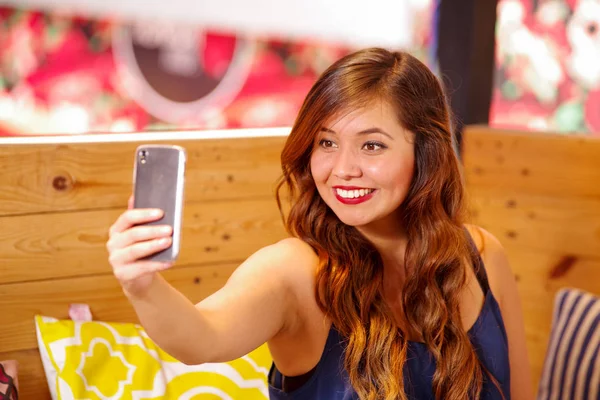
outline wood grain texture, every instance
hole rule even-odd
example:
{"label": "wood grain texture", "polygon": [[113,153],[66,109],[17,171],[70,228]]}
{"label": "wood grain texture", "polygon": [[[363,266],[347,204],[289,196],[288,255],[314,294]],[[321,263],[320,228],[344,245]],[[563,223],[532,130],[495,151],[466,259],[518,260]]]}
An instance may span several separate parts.
{"label": "wood grain texture", "polygon": [[503,244],[513,243],[534,250],[552,252],[558,250],[565,254],[574,254],[579,256],[600,257],[600,198],[555,196],[520,192],[509,188],[505,190],[498,188],[493,189],[469,186],[470,209],[474,220],[484,228],[490,228]]}
{"label": "wood grain texture", "polygon": [[[19,362],[20,398],[25,399],[45,400],[51,398],[37,345],[33,316],[37,314],[68,320],[68,308],[71,303],[80,302],[89,304],[96,320],[120,322],[138,322],[134,310],[122,293],[120,287],[111,274],[91,277],[51,280],[14,284],[0,285],[0,307],[5,310],[3,328],[0,332],[0,360],[15,359]],[[197,302],[221,288],[239,263],[178,268],[164,272],[163,276],[193,301]]]}
{"label": "wood grain texture", "polygon": [[19,386],[19,399],[28,400],[51,400],[51,396],[49,390],[45,374],[38,349],[23,350],[10,352],[0,352],[0,360],[17,360],[19,364],[18,370]]}
{"label": "wood grain texture", "polygon": [[[3,323],[0,332],[0,352],[16,351],[37,348],[34,319],[36,314],[63,319],[68,318],[68,308],[71,303],[86,303],[90,306],[94,319],[109,322],[136,322],[137,318],[132,307],[123,293],[119,284],[112,274],[101,275],[0,285],[0,307],[3,311]],[[164,272],[165,278],[192,301],[197,302],[221,288],[234,270],[242,261],[234,263],[187,267],[176,267]]]}
{"label": "wood grain texture", "polygon": [[575,287],[600,295],[600,184],[600,140],[586,137],[498,131],[482,127],[468,127],[464,133],[463,156],[471,221],[493,233],[504,245],[517,281],[523,306],[527,341],[535,388],[539,382],[545,357],[550,332],[555,295],[562,287]]}
{"label": "wood grain texture", "polygon": [[[24,214],[94,209],[117,208],[125,206],[132,189],[132,178],[135,150],[139,143],[86,143],[51,145],[6,145],[0,147],[0,190],[2,197],[0,204],[0,215]],[[286,138],[277,137],[211,140],[170,141],[165,133],[165,143],[181,145],[186,148],[188,155],[186,175],[186,201],[191,203],[200,201],[218,199],[236,199],[240,197],[269,196],[273,194],[274,185],[280,174],[280,153]]]}
{"label": "wood grain texture", "polygon": [[600,197],[600,174],[599,161],[600,142],[597,138],[582,136],[570,136],[547,133],[523,132],[497,130],[479,126],[470,126],[465,129],[463,144],[463,157],[465,164],[466,180],[471,188],[498,188],[526,193],[543,194],[560,197]]}
{"label": "wood grain texture", "polygon": [[[108,229],[124,209],[110,209],[78,212],[62,212],[15,216],[1,218],[0,243],[0,283],[19,282],[104,273],[110,270],[105,244],[108,238]],[[261,247],[277,241],[286,236],[276,202],[271,198],[248,200],[233,200],[186,204],[184,208],[184,219],[182,230],[181,252],[178,265],[231,261],[245,258]]]}
{"label": "wood grain texture", "polygon": [[533,378],[537,384],[541,375],[549,337],[554,305],[554,297],[558,290],[565,287],[574,287],[594,293],[600,293],[600,257],[587,257],[577,258],[560,274],[555,273],[556,266],[562,263],[567,256],[559,250],[549,251],[533,250],[527,247],[511,244],[506,247],[513,271],[516,277],[523,308],[529,353],[531,361]]}
{"label": "wood grain texture", "polygon": [[[131,191],[133,156],[138,143],[95,143],[61,145],[13,145],[0,147],[0,167],[4,171],[0,178],[0,261],[0,303],[4,318],[0,336],[0,359],[16,359],[20,362],[20,398],[42,400],[50,397],[37,346],[33,317],[38,314],[67,319],[70,303],[88,303],[96,320],[123,322],[137,322],[135,314],[110,271],[105,246],[109,227],[124,209]],[[181,257],[176,266],[163,274],[177,288],[195,303],[222,287],[234,269],[253,252],[286,236],[274,198],[274,185],[280,174],[279,156],[285,137],[246,139],[170,141],[166,132],[164,142],[184,146],[188,153]]]}

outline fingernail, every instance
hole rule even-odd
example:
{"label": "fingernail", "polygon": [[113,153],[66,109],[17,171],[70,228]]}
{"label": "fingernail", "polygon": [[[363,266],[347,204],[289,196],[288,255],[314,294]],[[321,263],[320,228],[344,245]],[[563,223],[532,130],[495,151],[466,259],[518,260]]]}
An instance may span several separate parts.
{"label": "fingernail", "polygon": [[162,234],[167,234],[171,232],[171,227],[169,226],[164,226],[166,227],[161,227],[159,231]]}
{"label": "fingernail", "polygon": [[159,240],[159,244],[161,245],[165,245],[169,243],[171,239],[169,238],[163,238]]}
{"label": "fingernail", "polygon": [[150,211],[150,216],[153,217],[157,217],[161,216],[162,212],[162,210],[155,209]]}

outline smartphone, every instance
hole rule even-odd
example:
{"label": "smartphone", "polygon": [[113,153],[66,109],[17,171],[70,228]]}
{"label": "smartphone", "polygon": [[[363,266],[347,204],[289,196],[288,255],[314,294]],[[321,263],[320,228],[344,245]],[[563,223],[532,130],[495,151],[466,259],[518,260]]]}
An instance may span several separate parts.
{"label": "smartphone", "polygon": [[147,260],[166,262],[172,262],[176,260],[179,254],[180,248],[186,158],[186,152],[183,147],[171,145],[151,145],[147,144],[139,146],[136,150],[133,179],[134,208],[138,209],[153,208],[163,209],[164,213],[163,217],[159,220],[142,225],[169,225],[173,228],[172,243],[170,247],[145,258]]}

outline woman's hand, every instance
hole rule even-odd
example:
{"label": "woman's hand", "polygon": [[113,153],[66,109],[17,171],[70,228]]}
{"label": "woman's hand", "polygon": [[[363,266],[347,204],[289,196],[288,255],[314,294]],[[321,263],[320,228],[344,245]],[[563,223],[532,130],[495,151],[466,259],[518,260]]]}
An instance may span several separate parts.
{"label": "woman's hand", "polygon": [[113,272],[128,296],[143,296],[150,286],[157,272],[168,269],[172,264],[158,261],[141,260],[144,258],[167,248],[171,245],[172,228],[168,225],[138,226],[137,225],[158,220],[163,216],[163,211],[156,209],[133,209],[133,197],[129,197],[128,210],[123,213],[109,229],[109,239],[106,244],[109,255],[109,262],[113,268]]}

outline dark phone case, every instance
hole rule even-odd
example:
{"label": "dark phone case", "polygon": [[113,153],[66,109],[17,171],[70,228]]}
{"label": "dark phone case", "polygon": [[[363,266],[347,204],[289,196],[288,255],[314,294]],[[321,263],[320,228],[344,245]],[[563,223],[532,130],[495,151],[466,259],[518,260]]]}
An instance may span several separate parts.
{"label": "dark phone case", "polygon": [[164,218],[142,225],[169,225],[173,227],[173,241],[170,247],[144,259],[164,262],[175,261],[179,255],[182,217],[184,180],[186,155],[185,150],[179,146],[161,145],[142,145],[136,151],[134,173],[134,208],[158,208],[164,211]]}

